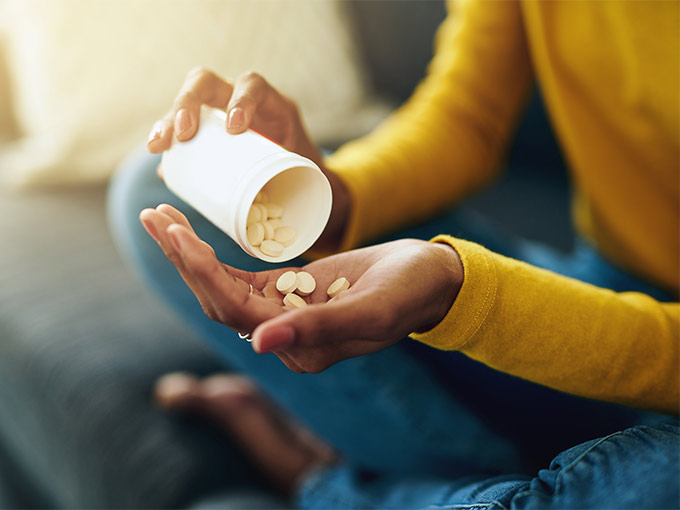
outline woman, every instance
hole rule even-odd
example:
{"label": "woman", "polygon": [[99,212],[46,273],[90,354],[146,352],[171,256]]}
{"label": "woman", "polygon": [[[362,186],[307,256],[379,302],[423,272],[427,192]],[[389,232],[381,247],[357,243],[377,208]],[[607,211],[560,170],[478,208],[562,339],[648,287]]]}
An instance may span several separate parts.
{"label": "woman", "polygon": [[[244,379],[219,377],[204,382],[176,374],[160,381],[157,397],[167,405],[196,410],[214,417],[242,442],[275,485],[307,507],[425,507],[433,505],[596,507],[671,507],[678,502],[678,422],[599,403],[604,402],[678,415],[678,303],[678,222],[678,4],[674,2],[497,2],[459,1],[437,36],[437,51],[428,74],[411,99],[378,130],[324,160],[307,135],[293,103],[252,72],[232,83],[200,68],[190,73],[169,114],[153,128],[147,148],[156,154],[195,135],[201,104],[227,109],[227,131],[235,134],[251,127],[319,164],[332,184],[334,203],[329,225],[316,247],[317,253],[343,252],[304,266],[320,282],[311,307],[286,312],[268,290],[284,268],[270,269],[244,259],[235,247],[195,220],[191,221],[230,266],[223,265],[176,208],[166,205],[142,211],[140,219],[201,304],[200,311],[167,270],[158,270],[154,253],[141,247],[131,225],[118,226],[120,240],[149,282],[218,349],[230,365],[252,376],[262,388],[325,440],[292,431]],[[436,235],[431,242],[403,239],[354,250],[359,244],[432,217],[494,177],[533,78],[538,81],[574,180],[574,220],[584,240],[569,258],[532,245],[503,242],[473,229],[467,238],[481,240],[485,246],[446,235]],[[470,362],[439,353],[401,340],[408,335],[429,347],[457,351],[494,369],[551,388],[511,417],[485,409],[503,409],[504,400],[519,406],[531,398],[536,386],[510,378],[495,381],[491,369],[463,382],[455,377],[469,369]],[[141,204],[138,175],[151,166],[151,160],[122,176],[117,190],[120,207]],[[348,276],[353,286],[339,299],[324,304],[323,288],[339,276]],[[450,215],[417,229],[418,238],[451,231]],[[252,345],[231,339],[223,325],[252,334]],[[486,391],[471,394],[469,384],[486,386]],[[291,373],[275,362],[267,353],[274,352]],[[568,447],[548,465],[544,459]]]}

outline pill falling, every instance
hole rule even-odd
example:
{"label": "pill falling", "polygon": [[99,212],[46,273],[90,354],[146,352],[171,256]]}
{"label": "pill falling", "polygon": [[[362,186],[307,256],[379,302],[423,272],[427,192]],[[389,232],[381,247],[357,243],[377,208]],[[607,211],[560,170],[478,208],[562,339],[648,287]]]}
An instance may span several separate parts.
{"label": "pill falling", "polygon": [[302,296],[305,296],[310,294],[315,290],[316,286],[316,281],[310,273],[303,271],[301,271],[296,274],[297,284],[296,282],[297,289],[297,293]]}
{"label": "pill falling", "polygon": [[307,304],[304,299],[297,295],[293,293],[289,293],[284,296],[283,301],[284,305],[290,307],[299,308],[307,306]]}
{"label": "pill falling", "polygon": [[284,247],[283,245],[273,240],[263,240],[260,246],[260,250],[266,255],[273,257],[279,257],[283,254]]}
{"label": "pill falling", "polygon": [[327,293],[330,298],[332,298],[336,296],[345,290],[349,289],[350,285],[349,281],[345,277],[341,277],[334,281],[328,288]]}
{"label": "pill falling", "polygon": [[297,274],[293,271],[287,271],[280,276],[277,280],[276,285],[277,290],[283,294],[288,294],[292,293],[296,290],[297,286]]}

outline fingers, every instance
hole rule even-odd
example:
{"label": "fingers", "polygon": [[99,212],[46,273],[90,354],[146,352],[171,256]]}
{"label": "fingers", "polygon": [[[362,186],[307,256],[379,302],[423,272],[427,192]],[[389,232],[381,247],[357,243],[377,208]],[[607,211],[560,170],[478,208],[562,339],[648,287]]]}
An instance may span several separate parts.
{"label": "fingers", "polygon": [[[143,226],[159,245],[164,254],[176,268],[185,282],[197,298],[205,314],[209,317],[215,317],[216,313],[212,305],[212,301],[206,294],[201,286],[190,271],[186,268],[180,255],[167,234],[167,229],[172,225],[176,224],[174,220],[168,215],[153,209],[144,209],[140,214],[139,218]],[[208,254],[212,255],[204,246],[200,246],[200,250],[206,250]]]}
{"label": "fingers", "polygon": [[[267,121],[276,120],[284,130],[278,133],[270,132],[264,133],[282,143],[295,132],[302,129],[297,107],[293,101],[283,95],[268,82],[264,77],[254,72],[248,72],[240,75],[234,86],[234,90],[227,107],[227,129],[229,133],[234,134],[240,133],[251,127],[256,130],[265,129]],[[309,153],[309,149],[305,147],[305,153]]]}
{"label": "fingers", "polygon": [[251,273],[233,268],[218,261],[212,248],[195,234],[185,216],[170,205],[162,204],[156,209],[145,209],[140,214],[140,220],[147,231],[157,242],[165,255],[174,265],[201,305],[205,314],[210,318],[239,331],[253,331],[258,324],[283,312],[283,308],[273,300],[267,298],[258,290],[252,291],[251,284],[257,285],[256,289],[264,288],[268,273]]}
{"label": "fingers", "polygon": [[272,302],[250,292],[250,273],[232,268],[219,262],[212,249],[194,233],[185,217],[177,210],[167,205],[162,205],[156,210],[145,210],[140,217],[144,223],[152,219],[156,232],[164,232],[165,236],[159,234],[161,247],[167,258],[173,262],[184,280],[197,297],[208,317],[240,331],[251,331],[261,322],[271,318],[283,310]]}
{"label": "fingers", "polygon": [[233,85],[212,72],[203,68],[196,68],[189,73],[171,109],[162,119],[155,123],[149,135],[147,146],[150,153],[159,153],[171,148],[173,137],[180,141],[191,140],[199,129],[201,105],[206,105],[227,110],[227,131],[232,134],[238,134],[251,127],[262,132],[279,143],[293,147],[298,152],[320,160],[317,149],[309,140],[301,124],[298,109],[294,102],[280,93],[256,72],[248,72],[241,75]]}
{"label": "fingers", "polygon": [[[287,350],[286,354],[293,364],[284,362],[288,368],[297,373],[319,373],[339,362],[350,358],[362,356],[384,349],[402,339],[401,337],[388,340],[379,341],[369,340],[351,340],[339,341],[315,347],[292,347]],[[277,352],[277,356],[283,360],[281,353]]]}
{"label": "fingers", "polygon": [[335,342],[344,343],[350,340],[364,340],[379,341],[393,338],[398,339],[409,332],[403,332],[398,319],[390,307],[380,305],[380,297],[368,292],[363,292],[343,299],[326,303],[313,305],[300,309],[290,311],[260,325],[253,333],[253,347],[258,353],[286,350],[289,354],[291,347],[305,347],[330,345]]}
{"label": "fingers", "polygon": [[158,121],[153,125],[147,141],[147,150],[153,154],[162,152],[170,148],[172,141],[172,137],[174,132],[173,127],[173,121],[171,116],[167,115],[164,118]]}
{"label": "fingers", "polygon": [[206,250],[199,238],[184,226],[176,223],[167,227],[167,233],[181,259],[183,270],[187,272],[191,283],[187,282],[193,288],[198,287],[195,293],[203,305],[202,296],[210,303],[203,308],[209,311],[208,317],[241,331],[252,331],[259,324],[283,312],[282,308],[264,297],[251,293],[247,282],[232,275],[214,256]]}
{"label": "fingers", "polygon": [[233,86],[213,72],[199,66],[189,72],[170,110],[163,119],[157,122],[152,129],[147,144],[148,150],[153,153],[159,153],[170,148],[174,134],[179,141],[185,141],[193,138],[199,128],[200,110],[203,104],[217,108],[226,108],[233,90]]}
{"label": "fingers", "polygon": [[257,109],[264,101],[266,96],[272,87],[269,84],[263,77],[256,73],[252,72],[241,74],[235,83],[232,96],[227,107],[227,128],[230,133],[235,134],[242,132],[250,125]]}
{"label": "fingers", "polygon": [[184,226],[190,230],[190,231],[195,233],[193,229],[185,215],[175,208],[167,204],[161,204],[157,206],[156,210],[171,217],[175,222]]}
{"label": "fingers", "polygon": [[[185,215],[178,210],[168,204],[161,204],[155,209],[158,211],[169,216],[177,223],[184,226],[189,229],[192,233],[196,233],[188,220]],[[205,247],[215,256],[215,252],[213,248],[206,242],[201,240]]]}

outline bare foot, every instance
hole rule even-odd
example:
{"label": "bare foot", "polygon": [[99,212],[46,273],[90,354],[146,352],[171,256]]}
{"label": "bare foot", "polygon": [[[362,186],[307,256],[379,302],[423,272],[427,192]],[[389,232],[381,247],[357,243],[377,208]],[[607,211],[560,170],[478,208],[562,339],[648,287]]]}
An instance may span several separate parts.
{"label": "bare foot", "polygon": [[201,380],[185,373],[172,373],[162,377],[157,381],[155,392],[157,402],[163,407],[179,411],[199,414],[213,421],[235,439],[276,488],[286,496],[290,496],[306,473],[314,468],[334,462],[338,457],[329,446],[278,408],[261,393],[250,379],[236,375],[217,375]]}

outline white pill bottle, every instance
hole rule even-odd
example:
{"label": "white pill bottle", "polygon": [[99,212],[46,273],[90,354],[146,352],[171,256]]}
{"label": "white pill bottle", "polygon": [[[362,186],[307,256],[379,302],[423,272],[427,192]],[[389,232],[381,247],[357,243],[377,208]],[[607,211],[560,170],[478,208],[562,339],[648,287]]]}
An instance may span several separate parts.
{"label": "white pill bottle", "polygon": [[[162,161],[164,180],[168,188],[228,235],[248,254],[269,262],[282,262],[295,258],[309,249],[323,232],[331,212],[332,194],[329,182],[316,164],[307,158],[291,152],[251,130],[234,136],[226,132],[226,112],[203,106],[199,128],[195,137],[186,142],[174,141],[172,147],[163,154]],[[297,232],[297,238],[291,245],[286,247],[280,257],[270,257],[249,244],[246,231],[248,214],[256,196],[266,184],[269,201],[280,204],[283,208],[282,224],[293,227]]]}

